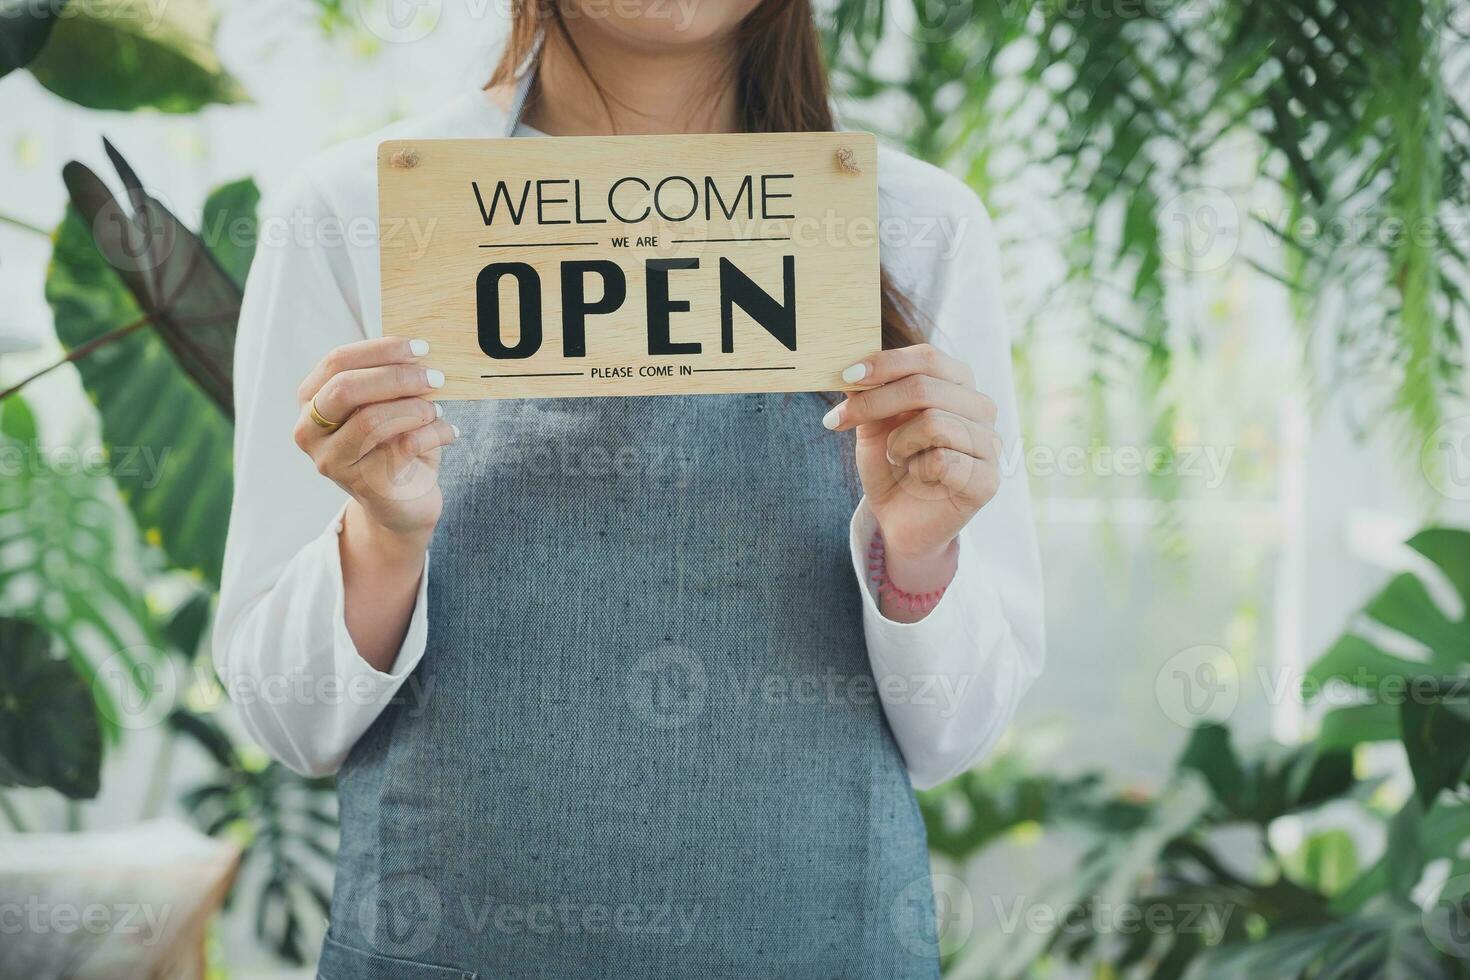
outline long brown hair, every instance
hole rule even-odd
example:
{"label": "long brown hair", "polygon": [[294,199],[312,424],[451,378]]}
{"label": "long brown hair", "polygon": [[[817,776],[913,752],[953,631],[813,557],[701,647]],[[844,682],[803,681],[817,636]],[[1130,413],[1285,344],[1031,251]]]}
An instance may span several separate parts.
{"label": "long brown hair", "polygon": [[[745,132],[825,132],[835,130],[828,79],[810,0],[764,0],[739,24],[735,70],[739,114]],[[512,83],[533,53],[542,29],[556,31],[601,95],[601,90],[567,27],[561,4],[572,0],[511,0],[512,25],[504,51],[486,87],[491,88]],[[882,270],[880,276],[882,344],[885,349],[908,346],[925,341],[916,308]]]}

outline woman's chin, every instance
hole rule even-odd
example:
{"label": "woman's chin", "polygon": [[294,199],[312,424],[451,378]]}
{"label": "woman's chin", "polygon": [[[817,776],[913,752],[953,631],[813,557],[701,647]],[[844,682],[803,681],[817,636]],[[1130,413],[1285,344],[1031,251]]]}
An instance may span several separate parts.
{"label": "woman's chin", "polygon": [[732,2],[712,3],[699,0],[621,0],[614,4],[599,4],[594,1],[584,3],[581,10],[566,12],[569,27],[576,27],[574,21],[581,20],[583,30],[608,32],[622,44],[634,46],[651,53],[663,50],[697,47],[719,41],[729,36],[745,16],[758,5],[758,0],[736,0]]}

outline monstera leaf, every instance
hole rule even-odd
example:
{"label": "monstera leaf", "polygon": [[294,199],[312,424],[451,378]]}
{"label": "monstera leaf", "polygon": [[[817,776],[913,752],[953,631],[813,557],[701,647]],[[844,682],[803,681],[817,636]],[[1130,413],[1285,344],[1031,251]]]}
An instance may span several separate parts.
{"label": "monstera leaf", "polygon": [[[108,146],[129,193],[131,210],[114,199],[93,173],[75,162],[65,169],[73,204],[58,231],[46,288],[61,343],[67,347],[101,415],[103,437],[114,453],[128,452],[137,464],[114,475],[142,531],[178,565],[218,584],[231,491],[231,363],[241,292],[204,243],[147,194],[125,161]],[[216,212],[240,207],[252,197],[237,187],[226,196],[235,203],[228,208],[214,197]],[[243,258],[237,252],[226,259],[238,268]]]}
{"label": "monstera leaf", "polygon": [[142,596],[143,581],[131,540],[118,533],[127,524],[112,483],[100,469],[102,463],[68,447],[47,447],[40,444],[34,418],[23,400],[15,395],[0,403],[0,452],[8,463],[0,483],[0,611],[37,623],[59,639],[73,670],[82,677],[97,705],[104,736],[117,736],[122,715],[112,697],[113,686],[97,677],[102,664],[118,668],[107,676],[137,679],[138,661],[153,644],[151,619]]}
{"label": "monstera leaf", "polygon": [[1326,926],[1284,931],[1264,939],[1210,950],[1198,960],[1190,977],[1214,980],[1296,980],[1301,977],[1388,977],[1421,980],[1454,980],[1465,975],[1432,944],[1425,931],[1423,914],[1411,907],[1390,909],[1374,917],[1361,917]]}
{"label": "monstera leaf", "polygon": [[0,0],[0,77],[29,64],[44,46],[58,17],[66,6],[66,0],[39,4],[29,0]]}
{"label": "monstera leaf", "polygon": [[1351,753],[1340,750],[1324,750],[1310,742],[1296,747],[1269,743],[1256,749],[1248,759],[1241,759],[1234,748],[1229,730],[1219,724],[1207,724],[1195,729],[1178,762],[1179,770],[1193,770],[1203,777],[1230,818],[1255,822],[1264,826],[1284,815],[1306,810],[1347,793],[1354,784]]}
{"label": "monstera leaf", "polygon": [[88,108],[128,111],[147,107],[171,113],[190,113],[212,103],[232,103],[244,100],[243,90],[222,68],[211,46],[216,18],[209,0],[174,0],[161,4],[147,0],[93,0],[76,6],[58,20],[48,39],[28,69],[51,92]]}
{"label": "monstera leaf", "polygon": [[0,617],[0,786],[49,787],[75,799],[93,798],[98,791],[103,738],[88,682],[69,661],[52,656],[52,638],[45,628],[30,621]]}
{"label": "monstera leaf", "polygon": [[209,779],[185,792],[180,801],[196,824],[209,835],[228,835],[242,844],[242,879],[261,882],[255,901],[256,935],[284,959],[297,964],[308,962],[307,923],[319,922],[330,912],[330,872],[336,856],[338,824],[332,778],[301,777],[279,764],[241,753],[210,715],[179,710],[169,716],[170,729],[194,743],[217,767]]}
{"label": "monstera leaf", "polygon": [[1417,658],[1386,650],[1363,632],[1350,632],[1337,641],[1308,673],[1303,688],[1310,693],[1332,683],[1358,690],[1364,703],[1330,712],[1323,721],[1323,736],[1341,747],[1368,741],[1402,739],[1422,804],[1427,808],[1442,790],[1462,783],[1470,766],[1470,531],[1433,527],[1414,536],[1407,544],[1437,568],[1460,599],[1458,614],[1453,614],[1434,599],[1422,578],[1412,573],[1397,574],[1363,610],[1365,619],[1410,641],[1419,652]]}

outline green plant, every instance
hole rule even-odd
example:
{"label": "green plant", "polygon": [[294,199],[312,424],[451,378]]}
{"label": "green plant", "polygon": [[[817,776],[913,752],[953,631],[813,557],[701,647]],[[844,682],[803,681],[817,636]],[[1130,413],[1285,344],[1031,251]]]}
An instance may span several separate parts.
{"label": "green plant", "polygon": [[[1344,635],[1310,670],[1303,681],[1303,693],[1313,697],[1346,692],[1351,703],[1335,708],[1322,721],[1322,740],[1344,747],[1393,739],[1403,743],[1422,807],[1430,808],[1442,791],[1456,789],[1465,782],[1470,761],[1470,610],[1470,532],[1436,527],[1415,535],[1407,544],[1425,560],[1426,573],[1404,572],[1394,577],[1363,609],[1361,624]],[[1454,593],[1460,605],[1457,615],[1447,611],[1426,586],[1426,574],[1431,574]],[[1386,650],[1381,637],[1394,634],[1416,652],[1413,658]]]}
{"label": "green plant", "polygon": [[[71,798],[90,798],[98,791],[102,750],[101,727],[86,680],[69,662],[52,657],[50,635],[42,626],[25,620],[0,618],[0,771],[0,786],[51,787]],[[37,716],[25,709],[31,705],[45,705],[48,710]]]}
{"label": "green plant", "polygon": [[[1304,323],[1328,346],[1333,374],[1392,381],[1400,416],[1420,438],[1438,426],[1447,400],[1460,397],[1470,268],[1463,231],[1470,206],[1470,121],[1461,84],[1470,7],[1464,0],[1391,0],[1376,4],[1297,0],[1108,0],[914,1],[838,0],[832,11],[831,49],[842,91],[859,104],[876,103],[875,117],[902,120],[894,134],[924,158],[958,169],[981,193],[1044,172],[1058,216],[1073,216],[1065,286],[1054,297],[1075,302],[1093,319],[1098,383],[1140,373],[1156,393],[1180,350],[1210,343],[1170,311],[1170,300],[1195,284],[1190,274],[1213,269],[1215,253],[1240,247],[1249,231],[1260,228],[1285,249],[1247,249],[1241,257],[1261,273],[1290,287]],[[1276,187],[1279,203],[1240,194],[1221,173],[1250,174],[1247,187]]]}
{"label": "green plant", "polygon": [[210,0],[172,0],[163,6],[140,0],[93,0],[72,6],[65,0],[41,3],[18,0],[0,0],[0,75],[25,67],[41,84],[60,97],[89,108],[117,110],[148,108],[184,114],[211,104],[243,101],[244,91],[221,67],[211,45],[216,17]]}
{"label": "green plant", "polygon": [[[1106,794],[1097,775],[1060,779],[1031,773],[1007,756],[923,797],[933,849],[957,861],[969,860],[1021,821],[1033,821],[1082,845],[1076,866],[1036,899],[1057,916],[1053,928],[1000,931],[950,955],[951,975],[1006,978],[1030,975],[1049,959],[1072,960],[1105,976],[1169,978],[1456,978],[1470,976],[1470,950],[1462,928],[1470,912],[1470,866],[1460,848],[1470,834],[1470,809],[1464,787],[1470,755],[1463,686],[1470,662],[1466,617],[1447,614],[1417,574],[1396,576],[1365,608],[1363,619],[1420,643],[1418,659],[1388,653],[1357,628],[1344,635],[1310,670],[1305,686],[1316,695],[1341,682],[1367,701],[1326,714],[1319,738],[1294,747],[1266,744],[1242,754],[1224,727],[1210,724],[1194,730],[1163,789],[1152,796]],[[1354,771],[1353,750],[1362,743],[1391,740],[1402,743],[1417,790],[1394,811],[1383,811],[1380,779],[1361,779]],[[1463,603],[1470,594],[1470,532],[1431,527],[1408,542]],[[1377,827],[1387,843],[1380,857],[1363,865],[1350,825]],[[1419,893],[1428,868],[1448,862],[1448,881],[1431,904]],[[1271,829],[1288,818],[1303,830],[1301,845],[1287,849]]]}
{"label": "green plant", "polygon": [[[110,144],[107,149],[127,188],[132,214],[87,168],[72,162],[63,172],[73,203],[57,234],[46,285],[58,337],[98,405],[104,441],[152,461],[151,467],[118,474],[117,479],[137,522],[177,567],[196,572],[217,586],[224,545],[222,526],[231,499],[232,356],[242,290],[209,245],[149,195]],[[204,219],[234,227],[244,240],[254,244],[254,185],[242,181],[217,190],[206,202]],[[238,267],[250,258],[231,237],[222,237],[223,258]]]}
{"label": "green plant", "polygon": [[[222,558],[231,491],[232,357],[241,291],[254,251],[257,190],[248,178],[220,187],[205,202],[200,234],[185,227],[142,183],[118,151],[105,145],[126,194],[119,201],[89,169],[72,162],[62,172],[72,203],[55,236],[45,287],[65,357],[0,392],[0,445],[7,471],[0,485],[0,615],[0,655],[8,678],[0,692],[0,786],[48,787],[78,800],[96,795],[106,747],[124,736],[123,715],[112,697],[120,678],[130,700],[149,696],[151,678],[170,671],[177,689],[144,811],[157,809],[177,743],[192,745],[215,763],[215,775],[184,792],[180,802],[208,833],[232,835],[244,848],[242,882],[261,881],[254,898],[257,933],[288,961],[305,962],[303,921],[324,915],[335,825],[331,780],[306,779],[234,744],[213,714],[222,697],[208,664],[207,637]],[[130,0],[66,8],[64,4],[22,5],[0,20],[0,76],[23,67],[57,94],[88,107],[189,112],[211,102],[237,101],[243,93],[219,67],[208,42],[214,14],[201,0],[172,4],[157,17]],[[37,377],[64,365],[74,366],[96,407],[103,453],[86,465],[60,465],[54,437],[46,440],[18,391]],[[179,599],[161,612],[144,595],[159,583]],[[14,829],[25,829],[20,810],[0,797]]]}

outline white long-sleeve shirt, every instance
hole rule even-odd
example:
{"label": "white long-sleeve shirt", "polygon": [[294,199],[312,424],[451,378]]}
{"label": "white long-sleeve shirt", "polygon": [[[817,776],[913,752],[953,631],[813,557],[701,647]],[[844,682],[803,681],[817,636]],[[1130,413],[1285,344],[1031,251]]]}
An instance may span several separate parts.
{"label": "white long-sleeve shirt", "polygon": [[[379,672],[360,657],[346,626],[338,535],[346,493],[322,476],[293,442],[298,385],[329,349],[381,334],[375,146],[384,138],[461,138],[503,136],[506,115],[477,91],[435,112],[317,155],[263,207],[259,241],[242,308],[235,361],[235,491],[214,641],[215,665],[249,732],[274,756],[299,773],[334,773],[356,741],[393,699],[419,700],[411,675],[427,648],[427,585],[434,569],[426,567],[404,641],[390,671]],[[865,572],[867,547],[877,526],[865,501],[858,505],[850,527],[853,573],[861,585],[867,647],[879,695],[915,786],[930,787],[972,766],[998,739],[1043,662],[1041,574],[1024,470],[1006,466],[1000,490],[960,534],[958,571],[940,603],[921,621],[905,625],[882,616]],[[1000,297],[999,259],[991,223],[978,199],[959,179],[886,147],[879,156],[881,254],[885,267],[931,323],[930,342],[970,365],[981,389],[998,404],[998,432],[1013,459],[1022,458],[1008,338]]]}

